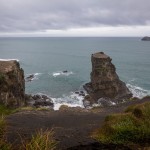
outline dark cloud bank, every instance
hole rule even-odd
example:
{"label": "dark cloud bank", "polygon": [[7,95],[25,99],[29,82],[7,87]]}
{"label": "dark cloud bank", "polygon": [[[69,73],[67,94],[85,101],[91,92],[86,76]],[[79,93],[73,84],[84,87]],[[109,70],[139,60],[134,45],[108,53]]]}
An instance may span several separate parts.
{"label": "dark cloud bank", "polygon": [[150,0],[92,0],[0,0],[0,33],[11,32],[18,32],[43,31],[47,30],[56,29],[63,30],[73,28],[91,27],[108,26],[131,26],[150,25]]}

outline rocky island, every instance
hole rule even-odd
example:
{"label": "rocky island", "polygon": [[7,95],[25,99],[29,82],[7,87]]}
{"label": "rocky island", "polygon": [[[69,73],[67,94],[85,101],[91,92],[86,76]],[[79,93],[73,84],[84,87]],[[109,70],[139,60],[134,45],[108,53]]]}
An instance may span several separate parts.
{"label": "rocky island", "polygon": [[117,103],[121,102],[130,98],[131,96],[132,98],[132,94],[126,86],[126,84],[122,81],[119,78],[116,72],[116,70],[115,66],[111,63],[112,59],[108,56],[102,52],[97,52],[99,53],[92,54],[91,58],[92,66],[91,78],[91,82],[84,85],[85,90],[86,90],[89,95],[90,96],[86,96],[84,101],[90,101],[90,103],[95,103],[106,100],[107,103],[107,100]]}
{"label": "rocky island", "polygon": [[150,37],[148,36],[143,37],[141,40],[144,41],[150,41]]}

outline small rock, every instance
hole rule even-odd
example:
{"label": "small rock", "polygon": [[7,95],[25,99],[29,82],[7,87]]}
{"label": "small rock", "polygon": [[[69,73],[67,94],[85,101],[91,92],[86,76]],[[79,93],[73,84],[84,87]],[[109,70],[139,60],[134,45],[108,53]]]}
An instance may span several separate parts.
{"label": "small rock", "polygon": [[97,103],[101,105],[103,107],[107,107],[112,105],[112,102],[110,98],[105,98],[107,97],[98,99]]}
{"label": "small rock", "polygon": [[26,76],[26,80],[27,82],[32,81],[33,78],[35,77],[34,74],[29,75],[27,78]]}
{"label": "small rock", "polygon": [[79,94],[79,91],[75,91],[75,94]]}

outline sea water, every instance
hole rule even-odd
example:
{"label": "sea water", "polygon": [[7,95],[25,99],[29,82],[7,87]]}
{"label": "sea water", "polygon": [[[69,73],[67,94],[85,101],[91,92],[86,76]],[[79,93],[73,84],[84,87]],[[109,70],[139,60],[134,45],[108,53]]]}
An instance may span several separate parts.
{"label": "sea water", "polygon": [[91,54],[97,52],[102,51],[108,55],[112,58],[112,63],[116,66],[116,70],[121,80],[124,81],[133,94],[134,96],[142,98],[143,97],[150,94],[150,42],[143,41],[139,40],[142,38],[112,37],[107,38],[97,37],[24,37],[20,38],[0,38],[0,59],[15,59],[19,60],[21,66],[24,70],[25,76],[26,77],[31,74],[34,74],[34,79],[30,82],[26,82],[26,93],[31,94],[36,94],[38,93],[45,94],[52,98],[55,104],[55,109],[58,109],[59,105],[66,104],[70,106],[83,106],[82,99],[83,101],[83,97],[76,94],[75,95],[75,91],[83,90],[82,86],[86,83],[90,81],[91,63]]}

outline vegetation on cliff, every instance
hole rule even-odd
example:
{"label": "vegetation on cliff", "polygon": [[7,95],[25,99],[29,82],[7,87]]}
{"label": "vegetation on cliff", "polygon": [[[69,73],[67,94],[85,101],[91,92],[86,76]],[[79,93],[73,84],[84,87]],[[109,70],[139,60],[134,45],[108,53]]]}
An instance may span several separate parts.
{"label": "vegetation on cliff", "polygon": [[53,138],[53,132],[51,129],[50,131],[48,130],[45,131],[41,130],[37,132],[35,136],[32,136],[32,138],[29,142],[23,143],[23,145],[22,149],[27,150],[54,150],[56,147],[56,142]]}
{"label": "vegetation on cliff", "polygon": [[93,136],[97,140],[101,143],[108,144],[141,144],[145,144],[150,142],[150,102],[146,102],[146,103],[136,105],[128,107],[124,113],[119,114],[115,114],[107,116],[104,123],[102,127],[95,132]]}
{"label": "vegetation on cliff", "polygon": [[[54,150],[56,146],[56,143],[53,137],[53,133],[54,134],[52,130],[47,130],[45,131],[41,130],[36,133],[37,134],[32,135],[32,138],[28,141],[24,141],[24,139],[22,139],[22,144],[17,147],[18,149],[23,150]],[[42,109],[37,109],[30,107],[23,107],[15,109],[6,107],[6,106],[1,104],[0,107],[0,150],[13,150],[14,148],[13,144],[8,143],[6,139],[5,138],[5,133],[7,130],[7,123],[5,119],[6,116],[19,111],[31,111],[38,110],[36,111],[44,110]],[[19,136],[18,134],[18,138],[20,138]],[[43,109],[45,110],[47,110],[47,109]]]}

